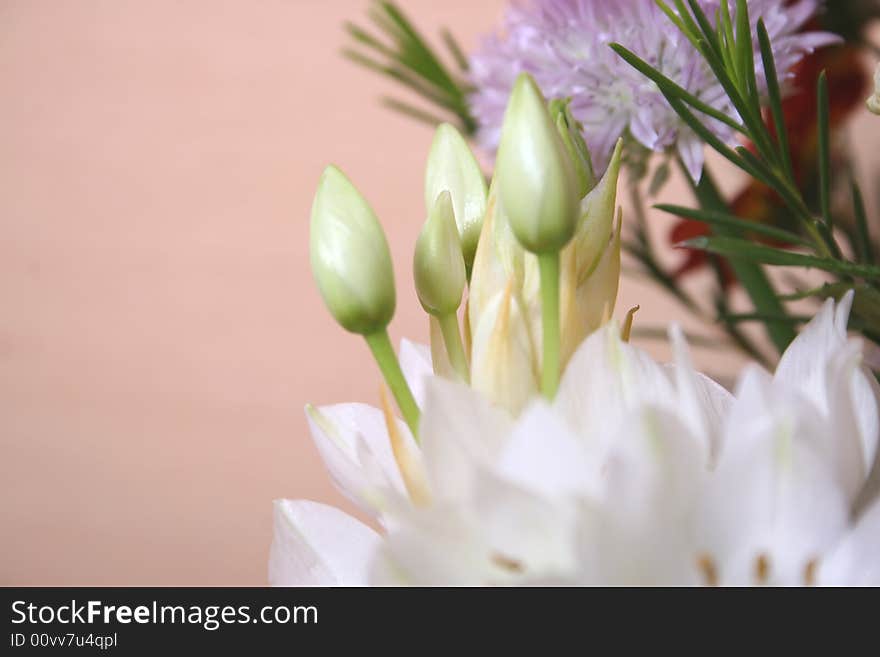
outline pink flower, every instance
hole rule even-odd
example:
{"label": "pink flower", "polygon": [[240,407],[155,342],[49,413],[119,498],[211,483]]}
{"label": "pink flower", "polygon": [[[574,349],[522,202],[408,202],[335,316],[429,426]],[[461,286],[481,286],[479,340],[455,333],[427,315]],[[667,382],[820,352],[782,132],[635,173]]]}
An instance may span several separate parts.
{"label": "pink flower", "polygon": [[[506,12],[502,31],[488,37],[471,59],[471,79],[477,89],[470,98],[472,111],[479,124],[478,138],[483,147],[492,152],[497,147],[503,114],[514,79],[521,70],[531,73],[547,98],[572,98],[572,114],[584,125],[584,135],[598,173],[605,168],[616,140],[626,133],[654,152],[676,148],[694,179],[699,177],[703,162],[703,143],[680,121],[657,87],[607,47],[613,42],[621,43],[702,100],[736,118],[736,113],[710,69],[688,40],[651,0],[532,0],[513,4]],[[821,0],[748,0],[753,30],[759,18],[763,18],[772,42],[778,71],[787,72],[804,54],[838,39],[832,34],[800,31],[821,5]],[[717,121],[707,119],[707,125],[726,142],[734,141],[733,130]],[[719,0],[698,0],[707,15],[712,19],[720,4]],[[759,86],[763,86],[763,72],[757,55]]]}

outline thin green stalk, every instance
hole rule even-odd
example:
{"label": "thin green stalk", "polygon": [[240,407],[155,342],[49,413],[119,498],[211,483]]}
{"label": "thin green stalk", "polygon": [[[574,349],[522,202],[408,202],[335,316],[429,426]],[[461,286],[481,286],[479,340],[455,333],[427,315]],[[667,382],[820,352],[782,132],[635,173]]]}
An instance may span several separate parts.
{"label": "thin green stalk", "polygon": [[786,178],[793,180],[794,178],[788,135],[782,104],[782,98],[775,61],[769,37],[763,19],[759,19],[757,29],[762,59],[768,90],[769,102],[774,123],[777,142],[782,160],[783,168]]}
{"label": "thin green stalk", "polygon": [[468,384],[470,380],[469,369],[462,340],[457,317],[455,313],[450,313],[447,315],[437,317],[450,362],[453,367],[458,374]]}
{"label": "thin green stalk", "polygon": [[387,329],[383,329],[375,333],[364,336],[367,343],[382,373],[386,383],[390,389],[404,418],[414,438],[418,441],[418,430],[420,411],[401,370],[398,359],[391,344]]}
{"label": "thin green stalk", "polygon": [[[777,297],[775,290],[760,265],[737,258],[728,258],[730,263],[739,281],[749,296],[757,312],[773,317],[786,315],[784,307]],[[728,209],[708,171],[705,167],[699,184],[693,186],[694,191],[703,209],[726,212]],[[768,320],[765,324],[766,331],[779,352],[783,352],[796,335],[791,325],[785,322]],[[729,232],[716,227],[716,233],[720,235],[730,234]]]}
{"label": "thin green stalk", "polygon": [[861,191],[859,186],[854,180],[851,186],[858,239],[856,245],[859,261],[868,264],[874,264],[873,246],[867,223],[865,207]]}
{"label": "thin green stalk", "polygon": [[543,354],[542,381],[541,379],[542,392],[547,399],[552,400],[555,396],[559,382],[561,369],[560,354],[560,256],[558,252],[538,254],[542,305]]}

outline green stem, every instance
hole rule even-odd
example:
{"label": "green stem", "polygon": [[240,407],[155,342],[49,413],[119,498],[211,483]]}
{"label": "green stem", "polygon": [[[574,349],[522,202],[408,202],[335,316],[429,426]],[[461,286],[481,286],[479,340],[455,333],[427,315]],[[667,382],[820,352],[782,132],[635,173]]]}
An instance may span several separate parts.
{"label": "green stem", "polygon": [[555,396],[559,383],[561,366],[560,359],[560,257],[559,252],[538,254],[542,307],[543,356],[542,379],[542,392],[546,398],[552,400]]}
{"label": "green stem", "polygon": [[450,362],[454,369],[465,382],[470,383],[469,369],[461,336],[457,317],[455,313],[450,313],[446,315],[437,317]]}
{"label": "green stem", "polygon": [[383,329],[375,333],[364,336],[367,343],[382,373],[386,383],[391,390],[405,421],[410,429],[414,438],[418,441],[418,428],[420,411],[413,397],[409,386],[404,377],[397,357],[391,344],[387,329]]}
{"label": "green stem", "polygon": [[[728,260],[739,281],[749,296],[757,312],[765,314],[769,317],[780,317],[785,315],[785,308],[778,298],[773,286],[760,265],[737,258],[729,258]],[[729,211],[728,206],[718,190],[707,168],[705,166],[699,183],[692,186],[702,208],[708,210]],[[765,328],[771,340],[781,354],[794,338],[796,333],[789,322],[768,319],[765,323]],[[732,231],[715,226],[713,233],[720,235],[730,235]]]}

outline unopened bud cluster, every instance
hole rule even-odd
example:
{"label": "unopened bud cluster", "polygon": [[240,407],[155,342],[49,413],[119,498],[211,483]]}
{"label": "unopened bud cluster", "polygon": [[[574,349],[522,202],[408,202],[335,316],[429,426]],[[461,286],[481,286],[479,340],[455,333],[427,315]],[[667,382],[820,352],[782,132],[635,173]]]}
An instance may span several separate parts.
{"label": "unopened bud cluster", "polygon": [[[621,151],[618,143],[607,170],[597,184],[587,148],[565,100],[547,103],[533,80],[523,73],[516,82],[506,112],[494,175],[489,186],[465,139],[448,123],[437,128],[427,161],[424,192],[426,219],[415,246],[412,271],[419,301],[432,320],[432,350],[437,374],[451,372],[441,361],[452,361],[460,375],[498,404],[517,414],[537,392],[542,368],[542,334],[547,318],[541,321],[542,285],[538,263],[549,254],[558,265],[558,322],[563,366],[579,343],[613,313],[620,270],[620,223],[615,221],[616,193]],[[313,273],[328,310],[345,329],[368,336],[386,330],[395,310],[395,290],[387,241],[372,209],[340,170],[330,166],[321,177],[312,210],[310,249]]]}

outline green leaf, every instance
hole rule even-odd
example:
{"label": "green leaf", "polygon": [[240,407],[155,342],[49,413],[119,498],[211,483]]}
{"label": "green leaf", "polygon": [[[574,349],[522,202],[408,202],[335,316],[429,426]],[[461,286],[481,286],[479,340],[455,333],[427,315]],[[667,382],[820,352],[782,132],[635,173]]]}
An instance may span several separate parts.
{"label": "green leaf", "polygon": [[855,291],[853,305],[853,312],[861,318],[865,324],[876,332],[880,324],[880,291],[872,287],[865,285],[860,285],[853,288]]}
{"label": "green leaf", "polygon": [[743,234],[754,233],[786,243],[810,246],[810,242],[801,236],[773,226],[755,221],[744,220],[730,213],[689,208],[682,206],[666,204],[657,204],[655,208],[673,215],[696,220],[715,226],[732,229]]}
{"label": "green leaf", "polygon": [[766,131],[758,102],[748,102],[748,96],[743,95],[721,59],[714,53],[705,41],[699,41],[697,47],[710,67],[713,73],[739,114],[746,129],[746,133],[756,146],[763,157],[772,161],[774,156],[771,148],[768,152],[769,137],[766,135]]}
{"label": "green leaf", "polygon": [[789,179],[793,179],[793,173],[787,128],[785,121],[777,72],[775,62],[769,37],[763,19],[759,19],[757,29],[762,60],[768,87],[768,95],[771,112],[774,122],[777,142],[783,167],[786,175]]}
{"label": "green leaf", "polygon": [[[442,107],[456,116],[464,133],[473,134],[476,124],[470,113],[467,97],[469,86],[465,83],[459,83],[399,8],[392,2],[377,1],[371,4],[367,14],[387,43],[354,24],[346,23],[345,29],[356,44],[368,50],[369,55],[347,47],[342,53],[350,60],[375,72],[393,79],[419,94],[432,104]],[[463,54],[449,33],[445,32],[442,36],[458,65],[462,65]],[[404,109],[401,103],[394,101],[391,106],[421,120],[425,119],[428,114],[410,107]]]}
{"label": "green leaf", "polygon": [[729,321],[738,323],[749,322],[760,322],[764,323],[771,322],[784,322],[795,325],[798,324],[804,324],[810,321],[811,316],[778,315],[763,313],[732,313],[724,315],[724,318]]}
{"label": "green leaf", "polygon": [[667,16],[674,17],[672,19],[680,28],[685,35],[695,47],[700,37],[700,30],[685,7],[682,0],[672,0],[678,10],[678,14],[674,13],[665,3],[657,2],[663,9]]}
{"label": "green leaf", "polygon": [[[741,284],[749,296],[756,311],[774,315],[785,315],[785,309],[777,296],[772,284],[761,267],[756,263],[734,258],[729,261]],[[727,212],[727,207],[708,171],[705,170],[700,183],[694,186],[695,193],[703,209],[718,212]],[[770,322],[765,323],[765,330],[778,351],[782,353],[794,338],[796,334],[786,322]],[[730,229],[715,229],[722,234],[729,233]],[[716,239],[734,239],[720,237]]]}
{"label": "green leaf", "polygon": [[728,0],[723,0],[717,11],[716,28],[721,48],[722,57],[726,68],[734,73],[736,69],[732,54],[735,45],[735,41]]}
{"label": "green leaf", "polygon": [[747,163],[732,149],[725,144],[689,111],[679,99],[664,92],[664,96],[673,109],[695,134],[725,158],[754,177],[760,177],[752,166]]}
{"label": "green leaf", "polygon": [[398,112],[425,124],[432,126],[436,126],[444,122],[443,118],[425,110],[416,107],[408,103],[389,97],[383,97],[381,101],[383,105],[392,110]]}
{"label": "green leaf", "polygon": [[662,0],[655,0],[655,4],[660,8],[673,24],[675,24],[683,34],[691,40],[694,35],[690,34],[688,27],[683,21],[667,3]]}
{"label": "green leaf", "polygon": [[670,173],[670,167],[668,161],[664,161],[655,169],[648,187],[648,194],[653,197],[657,195],[669,179]]}
{"label": "green leaf", "polygon": [[[655,340],[664,341],[668,340],[668,329],[662,326],[637,325],[633,326],[631,336],[636,339]],[[695,347],[717,349],[719,341],[719,336],[706,336],[687,332],[683,333],[689,345]]]}
{"label": "green leaf", "polygon": [[868,227],[864,202],[860,188],[857,182],[853,181],[852,186],[853,207],[856,221],[857,235],[857,239],[856,248],[859,261],[868,264],[874,264],[875,260],[873,245]]}
{"label": "green leaf", "polygon": [[425,40],[416,30],[398,7],[393,3],[388,1],[379,3],[389,18],[399,27],[400,31],[408,37],[408,43],[413,52],[423,58],[426,65],[434,71],[438,77],[446,83],[451,90],[457,88],[451,76],[446,70]]}
{"label": "green leaf", "polygon": [[419,77],[411,71],[394,65],[386,65],[356,51],[347,49],[342,52],[343,56],[360,65],[392,78],[433,103],[457,113],[461,108],[459,103],[445,91],[433,85],[428,81]]}
{"label": "green leaf", "polygon": [[841,296],[848,290],[853,289],[853,283],[845,282],[847,283],[825,283],[820,286],[813,288],[796,292],[780,295],[779,298],[784,301],[798,301],[814,297],[824,299],[833,296],[837,298]]}
{"label": "green leaf", "polygon": [[754,54],[748,8],[746,0],[736,0],[736,56],[737,70],[741,85],[740,90],[745,98],[752,99],[755,104],[759,102],[757,97],[755,77]]}
{"label": "green leaf", "polygon": [[717,236],[719,237],[700,237],[683,242],[680,246],[702,250],[731,258],[769,265],[814,268],[840,275],[853,276],[873,280],[880,280],[880,267],[798,253],[755,244],[744,239]]}
{"label": "green leaf", "polygon": [[752,175],[758,180],[774,190],[787,201],[791,198],[791,192],[783,181],[780,181],[776,174],[764,160],[756,156],[745,147],[739,146],[735,148],[735,151],[756,173]]}
{"label": "green leaf", "polygon": [[712,49],[716,56],[721,57],[721,48],[716,33],[701,7],[696,0],[687,0],[692,11],[693,15],[706,42]]}
{"label": "green leaf", "polygon": [[862,324],[869,329],[873,328],[875,333],[880,325],[880,292],[875,288],[865,284],[854,285],[850,282],[841,283],[825,284],[816,288],[788,295],[783,298],[794,301],[812,297],[821,299],[834,298],[839,300],[849,289],[854,291],[852,314],[857,316]]}
{"label": "green leaf", "polygon": [[443,41],[457,65],[462,72],[467,72],[470,66],[469,61],[463,51],[458,42],[453,35],[448,29],[443,28],[441,32],[441,37]]}

